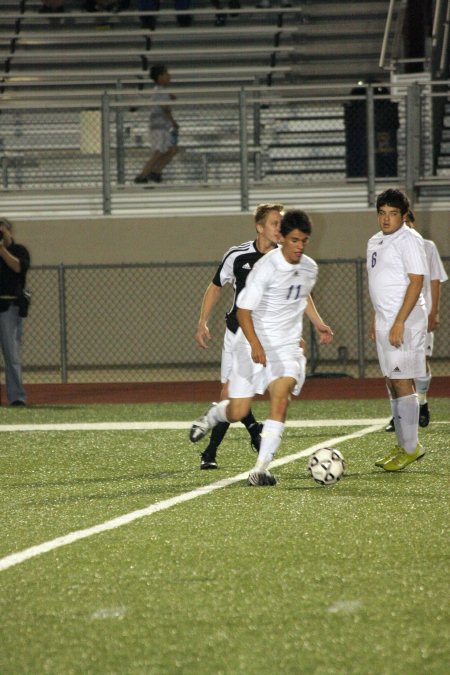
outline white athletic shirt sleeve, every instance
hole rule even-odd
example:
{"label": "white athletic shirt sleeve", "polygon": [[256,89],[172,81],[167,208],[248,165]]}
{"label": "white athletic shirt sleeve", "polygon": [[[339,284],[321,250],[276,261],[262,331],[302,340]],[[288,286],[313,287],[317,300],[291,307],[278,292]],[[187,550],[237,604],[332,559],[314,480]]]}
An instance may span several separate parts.
{"label": "white athletic shirt sleeve", "polygon": [[[370,297],[376,313],[377,328],[387,328],[391,326],[403,302],[407,288],[410,282],[409,274],[428,276],[428,270],[423,239],[405,224],[394,233],[386,236],[380,231],[369,240],[367,250],[367,266]],[[423,293],[421,293],[415,307],[425,307],[425,301]],[[413,311],[408,319],[414,320]]]}
{"label": "white athletic shirt sleeve", "polygon": [[308,298],[316,281],[318,272],[317,264],[307,256],[303,255],[298,264],[291,264],[287,262],[280,248],[266,254],[262,259],[257,262],[247,279],[246,285],[239,295],[237,302],[238,307],[252,311],[252,319],[256,333],[265,350],[269,351],[283,346],[298,345],[302,334],[302,320]]}
{"label": "white athletic shirt sleeve", "polygon": [[448,277],[446,273],[436,245],[433,241],[424,239],[424,244],[426,257],[429,271],[429,275],[424,280],[424,287],[423,289],[428,315],[431,311],[432,306],[431,285],[430,281],[438,280],[442,283],[446,281]]}

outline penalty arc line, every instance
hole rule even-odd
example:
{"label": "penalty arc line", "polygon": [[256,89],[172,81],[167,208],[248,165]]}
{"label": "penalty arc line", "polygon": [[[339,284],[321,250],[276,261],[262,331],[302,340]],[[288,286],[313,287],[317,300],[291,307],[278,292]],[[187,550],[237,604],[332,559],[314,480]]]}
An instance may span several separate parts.
{"label": "penalty arc line", "polygon": [[[247,478],[248,471],[229,478],[224,479],[151,505],[145,508],[130,512],[94,526],[74,531],[70,533],[6,556],[0,559],[0,571],[3,571],[32,558],[97,534],[112,530],[158,512],[168,509],[179,504],[213,492],[213,491],[224,488]],[[344,442],[379,430],[381,425],[375,424],[346,435],[327,439],[296,453],[291,454],[273,461],[270,468],[284,465],[310,455],[315,451],[327,445],[333,446]]]}

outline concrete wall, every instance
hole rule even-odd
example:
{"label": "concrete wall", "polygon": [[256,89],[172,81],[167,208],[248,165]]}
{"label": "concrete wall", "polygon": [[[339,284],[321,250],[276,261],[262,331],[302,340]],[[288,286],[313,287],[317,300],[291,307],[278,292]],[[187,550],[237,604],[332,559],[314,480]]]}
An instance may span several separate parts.
{"label": "concrete wall", "polygon": [[[30,248],[33,265],[66,263],[70,264],[164,262],[199,262],[220,260],[223,254],[230,246],[252,238],[254,234],[253,218],[252,213],[220,216],[137,218],[106,217],[82,219],[14,221],[16,240]],[[317,259],[365,257],[367,240],[378,230],[374,208],[362,211],[334,212],[310,211],[314,229],[307,253]],[[443,211],[427,212],[416,208],[415,213],[419,231],[426,237],[434,240],[442,256],[450,256],[450,213]]]}

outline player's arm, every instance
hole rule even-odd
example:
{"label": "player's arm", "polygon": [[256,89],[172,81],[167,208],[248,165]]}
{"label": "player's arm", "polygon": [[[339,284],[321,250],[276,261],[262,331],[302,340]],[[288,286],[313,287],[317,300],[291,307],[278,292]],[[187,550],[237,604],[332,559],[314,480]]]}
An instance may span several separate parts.
{"label": "player's arm", "polygon": [[375,342],[376,338],[376,318],[375,311],[373,311],[371,316],[371,320],[369,330],[369,336],[372,341]]}
{"label": "player's arm", "polygon": [[403,345],[404,324],[409,315],[416,304],[422,289],[424,276],[415,274],[408,274],[410,282],[407,288],[402,305],[392,326],[389,333],[389,340],[391,345],[397,347]]}
{"label": "player's arm", "polygon": [[211,282],[207,288],[202,301],[201,310],[196,333],[195,336],[195,340],[200,347],[206,349],[208,346],[205,340],[211,340],[212,338],[207,323],[214,307],[217,303],[223,288]]}
{"label": "player's arm", "polygon": [[310,294],[307,300],[307,304],[305,309],[305,313],[314,326],[319,335],[319,344],[328,344],[332,342],[333,338],[333,333],[330,327],[325,324],[318,312],[314,302]]}
{"label": "player's arm", "polygon": [[431,310],[428,317],[428,332],[431,332],[439,328],[440,321],[439,317],[440,303],[441,287],[441,283],[440,279],[432,279],[430,283],[431,295],[432,303]]}
{"label": "player's arm", "polygon": [[252,359],[255,363],[259,363],[266,367],[266,354],[259,340],[255,331],[252,316],[252,311],[247,309],[238,308],[237,313],[237,318],[244,334],[248,341],[251,347],[251,353]]}

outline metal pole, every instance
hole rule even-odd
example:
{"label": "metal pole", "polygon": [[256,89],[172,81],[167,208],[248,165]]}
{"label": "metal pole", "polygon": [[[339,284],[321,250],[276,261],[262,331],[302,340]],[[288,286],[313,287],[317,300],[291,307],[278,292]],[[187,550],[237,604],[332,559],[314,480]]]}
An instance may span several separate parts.
{"label": "metal pole", "polygon": [[358,338],[357,342],[358,356],[358,374],[359,378],[365,378],[365,345],[364,322],[364,308],[363,287],[364,259],[359,257],[356,262],[356,294],[357,316],[357,332]]}
{"label": "metal pole", "polygon": [[240,136],[240,180],[241,202],[241,211],[248,211],[249,207],[248,167],[248,143],[246,117],[246,94],[243,88],[239,91],[239,114]]}
{"label": "metal pole", "polygon": [[386,21],[381,51],[379,62],[379,67],[384,68],[386,53],[389,37],[394,9],[395,4],[395,0],[390,0],[388,11],[387,19]]}
{"label": "metal pole", "polygon": [[[261,115],[260,113],[261,109],[259,100],[255,100],[253,107],[253,134],[254,156],[254,179],[260,183],[262,175],[261,154],[260,148],[261,138]],[[255,98],[259,99],[260,93],[258,90],[255,94]]]}
{"label": "metal pole", "polygon": [[375,181],[375,169],[376,165],[375,144],[375,126],[374,103],[374,92],[372,84],[367,86],[366,105],[367,153],[367,170],[368,192],[368,205],[372,207],[375,205],[375,194],[376,190]]}
{"label": "metal pole", "polygon": [[68,379],[67,354],[67,334],[66,313],[65,272],[63,263],[61,263],[58,269],[58,282],[59,304],[60,336],[60,359],[61,381],[63,383],[67,383]]}
{"label": "metal pole", "polygon": [[420,174],[420,165],[421,161],[420,150],[420,85],[416,82],[408,86],[407,93],[406,110],[406,189],[413,206],[415,194],[415,186]]}
{"label": "metal pole", "polygon": [[110,111],[108,94],[105,91],[102,97],[102,161],[103,183],[103,213],[107,215],[111,214],[111,189],[110,166],[110,122],[109,115]]}
{"label": "metal pole", "polygon": [[[122,108],[116,108],[116,151],[117,173],[117,181],[119,185],[125,185],[125,170],[124,131],[124,113]],[[116,84],[117,93],[115,99],[119,102],[121,99],[120,95],[121,83],[119,80]]]}

